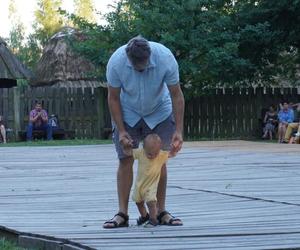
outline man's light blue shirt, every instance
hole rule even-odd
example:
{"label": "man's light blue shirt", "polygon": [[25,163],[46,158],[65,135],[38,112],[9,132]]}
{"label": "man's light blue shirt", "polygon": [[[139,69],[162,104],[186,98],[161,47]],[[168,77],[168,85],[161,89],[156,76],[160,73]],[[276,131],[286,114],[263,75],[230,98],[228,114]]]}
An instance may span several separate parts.
{"label": "man's light blue shirt", "polygon": [[153,42],[150,42],[151,54],[148,66],[142,73],[134,69],[126,54],[125,45],[116,50],[111,57],[108,63],[106,73],[108,85],[115,88],[121,88],[120,100],[122,109],[123,119],[129,126],[133,127],[140,119],[144,119],[148,126],[152,129],[158,124],[168,118],[172,112],[172,103],[169,91],[167,85],[175,85],[179,83],[179,75],[177,62],[170,50],[161,44]]}

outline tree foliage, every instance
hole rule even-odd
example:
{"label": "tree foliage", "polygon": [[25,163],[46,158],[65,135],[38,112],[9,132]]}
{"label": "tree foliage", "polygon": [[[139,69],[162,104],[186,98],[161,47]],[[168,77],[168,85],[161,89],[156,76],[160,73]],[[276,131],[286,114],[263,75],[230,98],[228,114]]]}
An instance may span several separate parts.
{"label": "tree foliage", "polygon": [[279,83],[284,79],[291,84],[299,84],[300,56],[299,52],[300,42],[300,38],[299,34],[300,30],[300,0],[285,0],[275,1],[261,0],[257,1],[249,0],[241,0],[237,2],[237,19],[239,27],[240,37],[240,56],[247,57],[256,68],[256,72],[268,83],[270,82],[274,84]]}
{"label": "tree foliage", "polygon": [[59,14],[59,8],[60,10],[62,4],[62,0],[38,0],[37,5],[38,3],[38,8],[35,12],[35,34],[37,38],[41,43],[43,45],[45,45],[49,38],[60,29],[65,25],[66,21],[65,21],[63,16]]}
{"label": "tree foliage", "polygon": [[[180,65],[181,79],[185,86],[191,94],[196,94],[208,86],[225,85],[233,85],[251,77],[255,69],[254,65],[250,62],[248,58],[244,58],[239,55],[239,43],[240,35],[237,31],[236,23],[234,18],[236,14],[232,5],[232,1],[224,1],[190,0],[183,1],[177,0],[170,0],[162,2],[161,0],[147,0],[143,1],[133,0],[123,0],[117,5],[114,11],[107,16],[108,25],[104,33],[102,26],[99,30],[96,28],[93,34],[89,33],[90,37],[88,42],[94,52],[99,51],[103,48],[110,53],[105,53],[99,56],[104,56],[105,62],[107,62],[108,57],[111,52],[119,46],[127,42],[130,38],[139,34],[150,40],[160,42],[170,48],[176,57]],[[105,41],[110,42],[102,47]],[[102,37],[106,32],[106,38]],[[80,44],[81,47],[85,45]]]}
{"label": "tree foliage", "polygon": [[33,32],[26,37],[25,34],[24,26],[21,22],[19,16],[14,0],[10,0],[9,11],[10,15],[10,19],[13,25],[10,34],[8,41],[9,46],[20,60],[28,67],[33,71],[42,53],[43,46],[45,45],[51,36],[67,23],[66,18],[60,14],[58,10],[61,6],[63,0],[37,0],[38,7],[35,11],[35,22],[33,25]]}
{"label": "tree foliage", "polygon": [[12,51],[25,65],[31,69],[35,67],[36,63],[40,56],[41,52],[41,48],[37,45],[37,40],[34,34],[32,34],[27,37],[25,35],[25,28],[19,17],[19,13],[14,0],[10,0],[9,5],[9,19],[12,24],[12,28],[9,34],[9,38],[7,39],[8,45]]}
{"label": "tree foliage", "polygon": [[75,15],[84,19],[89,22],[95,23],[94,5],[93,0],[74,0],[75,11]]}
{"label": "tree foliage", "polygon": [[[299,55],[300,37],[300,0],[281,0],[277,1],[261,0],[154,0],[120,0],[111,12],[106,15],[107,25],[97,25],[89,18],[92,8],[92,1],[75,0],[75,15],[64,12],[57,12],[62,0],[39,0],[39,8],[36,14],[36,28],[31,41],[37,40],[43,46],[48,38],[64,24],[66,15],[84,35],[85,39],[78,42],[70,40],[75,50],[83,54],[95,63],[98,67],[96,74],[101,80],[105,81],[105,72],[106,64],[113,51],[133,37],[139,34],[150,40],[159,42],[170,48],[179,62],[181,78],[186,94],[193,95],[198,95],[205,89],[218,86],[274,85],[284,81],[291,83],[299,84],[299,69],[300,59]],[[19,30],[18,35],[23,34]]]}

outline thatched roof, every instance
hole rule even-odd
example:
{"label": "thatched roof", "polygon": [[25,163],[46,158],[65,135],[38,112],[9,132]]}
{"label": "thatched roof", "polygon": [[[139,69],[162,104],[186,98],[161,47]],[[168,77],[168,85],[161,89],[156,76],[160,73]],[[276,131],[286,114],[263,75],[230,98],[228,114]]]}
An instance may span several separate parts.
{"label": "thatched roof", "polygon": [[[32,73],[27,69],[26,68],[7,47],[7,45],[5,41],[0,37],[0,78],[3,79],[14,79],[12,80],[21,79],[28,79],[32,77]],[[1,81],[0,84],[1,86]]]}
{"label": "thatched roof", "polygon": [[96,79],[91,74],[96,69],[93,63],[73,50],[66,39],[66,38],[75,39],[80,39],[80,34],[71,28],[65,28],[53,36],[43,50],[43,54],[37,65],[35,72],[35,78],[31,79],[30,85],[35,86],[41,86],[52,85],[56,87],[97,87],[102,86],[101,82]]}

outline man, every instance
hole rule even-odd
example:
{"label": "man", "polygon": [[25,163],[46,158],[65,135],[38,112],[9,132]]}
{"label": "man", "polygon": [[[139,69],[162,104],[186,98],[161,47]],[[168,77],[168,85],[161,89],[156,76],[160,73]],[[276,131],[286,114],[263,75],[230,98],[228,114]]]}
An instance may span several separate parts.
{"label": "man", "polygon": [[296,107],[296,109],[294,113],[294,122],[289,123],[286,130],[285,134],[285,138],[284,142],[287,143],[288,143],[291,137],[293,130],[297,130],[296,136],[296,140],[299,140],[300,134],[300,119],[299,115],[300,111],[300,103],[297,103],[292,105],[291,109],[295,107]]}
{"label": "man", "polygon": [[42,130],[46,132],[47,136],[47,140],[52,140],[52,128],[48,123],[48,116],[47,112],[43,109],[42,108],[42,104],[40,103],[36,103],[35,108],[30,112],[29,117],[29,124],[27,128],[27,141],[31,141],[32,140],[32,136],[33,130]]}
{"label": "man", "polygon": [[[108,102],[113,122],[113,138],[118,156],[119,160],[119,165],[117,175],[117,184],[119,204],[119,211],[112,219],[104,223],[103,228],[112,228],[128,226],[128,205],[129,195],[132,184],[133,175],[132,169],[134,159],[124,153],[123,148],[130,146],[134,148],[138,147],[139,142],[149,134],[154,133],[158,134],[162,141],[162,150],[170,150],[170,154],[175,154],[181,149],[183,141],[182,137],[184,108],[184,98],[179,83],[178,65],[170,50],[158,43],[148,41],[139,36],[132,39],[125,45],[116,50],[109,60],[107,67],[108,95]],[[163,165],[157,193],[158,217],[160,224],[173,225],[182,225],[181,220],[172,216],[165,208],[165,202],[167,179],[166,165]],[[145,213],[143,217],[148,216]]]}
{"label": "man", "polygon": [[281,106],[281,109],[278,114],[279,123],[278,128],[278,142],[281,143],[286,143],[285,139],[285,134],[289,123],[292,123],[294,119],[294,114],[293,109],[289,108],[289,106],[288,102],[285,101]]}

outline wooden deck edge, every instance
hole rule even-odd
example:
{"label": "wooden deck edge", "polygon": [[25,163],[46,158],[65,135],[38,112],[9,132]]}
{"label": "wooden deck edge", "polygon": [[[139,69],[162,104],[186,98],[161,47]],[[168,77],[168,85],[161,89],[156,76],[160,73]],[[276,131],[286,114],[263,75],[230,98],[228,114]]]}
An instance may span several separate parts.
{"label": "wooden deck edge", "polygon": [[97,250],[94,248],[92,248],[70,240],[61,238],[57,238],[52,236],[43,235],[17,231],[13,229],[2,226],[0,226],[0,238],[4,238],[11,241],[15,242],[18,246],[37,250]]}

